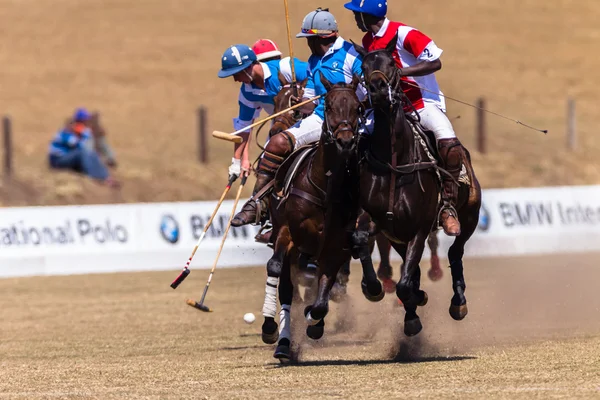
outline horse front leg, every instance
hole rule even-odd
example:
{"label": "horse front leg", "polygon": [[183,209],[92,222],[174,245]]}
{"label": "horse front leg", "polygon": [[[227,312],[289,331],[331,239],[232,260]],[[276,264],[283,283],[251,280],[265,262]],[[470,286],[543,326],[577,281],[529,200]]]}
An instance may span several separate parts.
{"label": "horse front leg", "polygon": [[273,356],[283,362],[291,359],[291,345],[292,341],[291,334],[291,320],[290,313],[295,292],[291,276],[291,271],[290,254],[288,251],[284,258],[279,285],[279,296],[281,307],[280,313],[279,336],[278,343]]}
{"label": "horse front leg", "polygon": [[[420,289],[420,281],[421,273],[419,263],[423,253],[428,232],[426,231],[420,231],[408,244],[406,252],[406,258],[401,268],[401,278],[396,287],[396,292],[398,297],[402,302],[406,311],[404,323],[404,333],[408,336],[413,336],[419,333],[422,329],[422,325],[416,312],[417,306],[424,306],[428,300],[427,294]],[[392,245],[396,248],[396,243]],[[398,251],[402,250],[399,247]]]}
{"label": "horse front leg", "polygon": [[361,281],[361,287],[363,294],[367,300],[374,302],[379,302],[384,298],[385,292],[381,284],[377,278],[374,268],[371,256],[371,249],[369,243],[369,232],[356,230],[352,236],[352,240],[355,252],[360,260],[363,272],[363,277]]}
{"label": "horse front leg", "polygon": [[382,300],[385,294],[375,272],[371,256],[374,245],[374,241],[371,237],[371,231],[374,230],[369,214],[363,211],[357,221],[356,228],[352,233],[352,257],[360,259],[363,275],[361,282],[361,287],[363,294],[367,300],[375,302]]}
{"label": "horse front leg", "polygon": [[284,258],[286,255],[291,244],[291,236],[287,225],[281,228],[276,239],[274,249],[274,253],[267,265],[267,277],[265,289],[265,295],[262,312],[264,317],[264,321],[261,328],[262,332],[261,338],[264,343],[269,344],[273,344],[277,342],[279,336],[277,323],[275,322],[275,318],[277,311],[277,290],[280,276],[282,271]]}
{"label": "horse front leg", "polygon": [[395,289],[397,283],[392,279],[393,274],[393,270],[390,259],[390,254],[392,246],[389,240],[381,233],[376,234],[376,241],[380,256],[380,263],[378,268],[377,273],[378,278],[382,281],[385,292],[389,293],[393,293]]}
{"label": "horse front leg", "polygon": [[336,280],[337,273],[341,267],[350,257],[350,252],[346,250],[342,250],[342,246],[326,246],[324,251],[331,253],[336,253],[325,257],[320,257],[319,261],[319,265],[317,297],[312,306],[305,307],[305,317],[309,325],[306,332],[309,337],[315,340],[319,339],[323,336],[324,330],[324,319],[329,310],[329,304],[330,292]]}

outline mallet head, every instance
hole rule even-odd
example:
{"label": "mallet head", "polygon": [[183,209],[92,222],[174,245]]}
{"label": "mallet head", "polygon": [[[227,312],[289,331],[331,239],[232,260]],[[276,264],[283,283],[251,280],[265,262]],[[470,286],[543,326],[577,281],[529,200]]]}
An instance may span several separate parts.
{"label": "mallet head", "polygon": [[185,268],[179,275],[171,284],[170,287],[174,289],[176,289],[187,277],[190,273],[190,270],[187,268]]}
{"label": "mallet head", "polygon": [[212,310],[207,306],[203,304],[201,304],[191,299],[188,299],[186,302],[188,305],[197,309],[204,312],[212,312]]}

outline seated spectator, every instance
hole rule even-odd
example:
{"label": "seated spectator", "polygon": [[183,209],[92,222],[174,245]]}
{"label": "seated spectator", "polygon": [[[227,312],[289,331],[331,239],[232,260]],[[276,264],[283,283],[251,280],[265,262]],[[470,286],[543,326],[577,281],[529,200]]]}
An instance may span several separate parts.
{"label": "seated spectator", "polygon": [[69,169],[79,173],[83,173],[111,187],[119,187],[119,183],[111,177],[107,168],[94,148],[94,143],[89,125],[91,115],[85,108],[80,108],[76,110],[71,121],[61,130],[56,135],[49,147],[49,163],[51,168],[60,169]]}

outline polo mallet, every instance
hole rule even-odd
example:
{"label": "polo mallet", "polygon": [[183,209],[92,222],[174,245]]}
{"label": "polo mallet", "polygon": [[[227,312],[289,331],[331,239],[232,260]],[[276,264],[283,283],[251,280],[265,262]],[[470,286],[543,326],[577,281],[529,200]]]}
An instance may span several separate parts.
{"label": "polo mallet", "polygon": [[254,127],[262,124],[281,115],[285,114],[300,107],[319,99],[323,96],[321,94],[299,103],[273,114],[247,126],[232,133],[228,133],[216,130],[212,132],[212,136],[216,138],[228,141],[235,143],[241,143],[243,139],[238,135],[245,132]]}
{"label": "polo mallet", "polygon": [[285,13],[287,32],[288,42],[290,57],[290,61],[292,78],[292,82],[291,82],[294,93],[294,96],[297,96],[296,80],[295,67],[294,62],[293,49],[291,37],[290,25],[289,21],[288,2],[287,0],[284,0]]}
{"label": "polo mallet", "polygon": [[186,303],[190,306],[194,307],[204,312],[213,312],[208,306],[204,305],[204,301],[208,291],[211,280],[216,268],[218,261],[229,231],[231,223],[236,211],[238,202],[240,198],[242,190],[247,180],[247,176],[244,176],[241,181],[236,197],[231,214],[222,239],[220,246],[218,250],[217,255],[211,270],[202,296],[200,302],[197,302],[191,299],[186,300]]}
{"label": "polo mallet", "polygon": [[200,236],[194,248],[192,253],[183,269],[179,275],[171,284],[171,288],[176,289],[187,277],[190,273],[189,267],[194,256],[206,233],[210,227],[220,207],[223,202],[225,197],[229,191],[232,185],[237,178],[237,176],[231,175],[227,185],[217,205],[210,218],[206,224],[203,231]]}
{"label": "polo mallet", "polygon": [[[296,82],[296,78],[295,67],[291,34],[289,19],[288,0],[284,0],[285,14],[289,50],[290,58],[290,64],[291,68],[292,80],[291,84],[293,97],[298,97],[298,90]],[[299,110],[294,110],[293,114],[296,119],[300,118],[299,117]]]}

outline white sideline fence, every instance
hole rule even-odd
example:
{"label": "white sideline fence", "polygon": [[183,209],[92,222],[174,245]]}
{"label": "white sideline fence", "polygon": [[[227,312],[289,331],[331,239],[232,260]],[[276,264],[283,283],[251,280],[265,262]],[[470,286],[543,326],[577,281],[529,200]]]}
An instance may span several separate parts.
{"label": "white sideline fence", "polygon": [[[20,207],[0,209],[0,277],[77,274],[181,269],[187,260],[198,238],[216,205],[216,201],[200,202],[146,203],[113,205],[42,207]],[[533,188],[491,189],[483,191],[483,204],[477,230],[466,246],[465,257],[491,257],[600,251],[600,185]],[[218,267],[246,267],[266,264],[272,252],[267,246],[253,241],[259,227],[231,228]],[[234,201],[225,201],[194,258],[190,269],[211,268]],[[439,255],[444,258],[453,239],[439,231]],[[379,261],[378,251],[374,251],[374,260]],[[426,248],[424,260],[431,256]],[[394,253],[393,260],[399,260],[399,256]]]}

